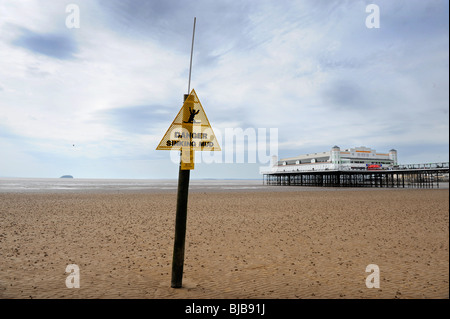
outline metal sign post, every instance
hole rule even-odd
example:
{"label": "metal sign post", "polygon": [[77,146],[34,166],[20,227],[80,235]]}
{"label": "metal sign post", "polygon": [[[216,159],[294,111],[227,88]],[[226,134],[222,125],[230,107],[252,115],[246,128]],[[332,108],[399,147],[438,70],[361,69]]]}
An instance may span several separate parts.
{"label": "metal sign post", "polygon": [[[181,161],[183,149],[180,152],[180,163],[178,181],[177,204],[176,209],[175,232],[172,266],[172,271],[171,288],[181,288],[182,286],[183,271],[184,265],[185,241],[186,232],[187,214],[188,194],[190,178],[190,170],[183,170]],[[186,101],[188,96],[186,94],[183,99]]]}
{"label": "metal sign post", "polygon": [[[183,271],[184,265],[185,241],[186,232],[187,214],[188,193],[190,177],[190,169],[183,169],[183,148],[180,152],[180,164],[178,181],[177,204],[176,210],[175,233],[172,266],[172,271],[171,288],[181,288],[182,286]],[[184,95],[184,102],[186,101],[190,92],[191,74],[195,31],[196,17],[194,17],[193,34],[192,39],[190,59],[189,78],[187,95]],[[183,118],[186,118],[185,114],[183,114]],[[183,113],[187,112],[184,108]],[[189,151],[193,153],[195,151],[191,150]],[[190,156],[193,160],[193,156]],[[193,161],[192,161],[191,165],[193,165]]]}
{"label": "metal sign post", "polygon": [[[174,248],[173,253],[171,288],[182,288],[182,283],[184,262],[188,196],[190,175],[190,170],[194,170],[194,157],[195,151],[221,151],[220,147],[201,103],[194,89],[188,94],[184,94],[184,102],[182,107],[178,113],[156,149],[159,150],[180,150],[180,159],[175,226]],[[190,90],[190,84],[192,64],[192,58],[195,30],[195,24],[196,20],[194,17],[194,24],[191,53],[188,90]]]}

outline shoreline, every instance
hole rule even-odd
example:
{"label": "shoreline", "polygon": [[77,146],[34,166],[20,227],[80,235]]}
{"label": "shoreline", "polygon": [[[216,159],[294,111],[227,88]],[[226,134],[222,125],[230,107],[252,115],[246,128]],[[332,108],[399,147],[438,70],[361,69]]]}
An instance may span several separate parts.
{"label": "shoreline", "polygon": [[[177,193],[178,179],[153,180],[121,179],[33,179],[24,178],[22,179],[12,178],[10,179],[0,178],[0,194],[21,194],[38,193],[42,194],[49,193],[59,194],[82,193],[93,193],[97,194],[106,193],[144,193],[148,194],[155,193]],[[213,193],[222,192],[228,192],[232,193],[241,192],[293,192],[316,191],[359,191],[382,190],[402,190],[421,189],[428,190],[449,189],[449,182],[440,182],[439,187],[427,188],[416,188],[360,187],[327,187],[305,186],[274,186],[264,185],[262,180],[238,180],[234,179],[226,180],[194,179],[190,181],[189,193],[204,192],[209,192]]]}

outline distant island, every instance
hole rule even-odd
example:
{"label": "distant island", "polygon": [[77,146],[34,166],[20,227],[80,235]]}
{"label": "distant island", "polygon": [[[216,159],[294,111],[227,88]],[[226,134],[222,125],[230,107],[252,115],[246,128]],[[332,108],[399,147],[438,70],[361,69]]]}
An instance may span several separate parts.
{"label": "distant island", "polygon": [[59,178],[73,178],[73,176],[71,175],[64,175]]}

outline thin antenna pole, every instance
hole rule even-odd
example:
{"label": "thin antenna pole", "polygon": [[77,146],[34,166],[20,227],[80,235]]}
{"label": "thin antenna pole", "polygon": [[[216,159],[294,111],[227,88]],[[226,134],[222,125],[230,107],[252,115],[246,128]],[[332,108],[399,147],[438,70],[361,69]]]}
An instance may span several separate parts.
{"label": "thin antenna pole", "polygon": [[194,17],[193,33],[192,40],[191,48],[190,63],[189,75],[188,90],[187,94],[190,94],[190,89],[191,77],[192,65],[193,53],[194,41],[195,33],[196,17]]}

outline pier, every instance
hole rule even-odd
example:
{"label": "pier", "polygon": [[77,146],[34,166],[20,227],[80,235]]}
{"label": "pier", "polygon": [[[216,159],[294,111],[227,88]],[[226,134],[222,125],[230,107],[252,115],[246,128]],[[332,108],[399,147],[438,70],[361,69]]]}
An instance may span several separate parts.
{"label": "pier", "polygon": [[278,171],[263,174],[263,181],[264,185],[282,186],[305,186],[328,187],[379,187],[402,188],[439,188],[439,183],[448,179],[449,167],[449,162],[444,163],[415,164],[400,165],[388,170],[334,170],[312,171],[292,171],[284,172]]}

